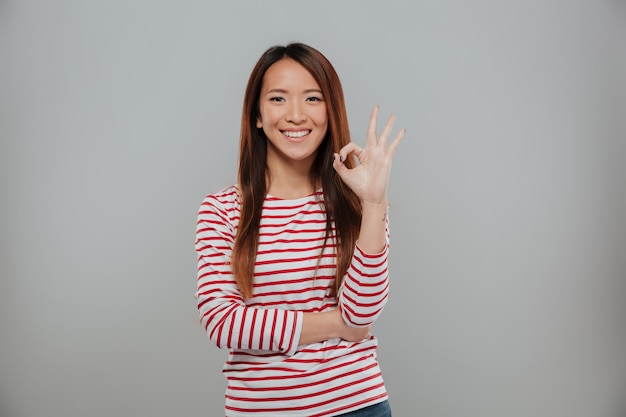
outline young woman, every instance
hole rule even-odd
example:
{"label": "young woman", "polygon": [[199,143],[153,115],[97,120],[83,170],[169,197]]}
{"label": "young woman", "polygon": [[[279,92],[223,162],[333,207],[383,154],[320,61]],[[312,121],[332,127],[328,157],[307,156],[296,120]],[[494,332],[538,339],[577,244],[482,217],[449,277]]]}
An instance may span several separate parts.
{"label": "young woman", "polygon": [[387,189],[393,155],[405,131],[390,139],[394,117],[390,118],[379,137],[376,131],[378,108],[372,110],[365,149],[351,142],[341,83],[332,65],[319,51],[301,43],[269,48],[258,61],[249,78],[243,106],[238,184],[206,197],[200,207],[197,224],[198,282],[197,298],[200,317],[210,339],[219,347],[231,351],[223,370],[228,381],[225,410],[227,416],[391,416],[388,399],[376,356],[377,339],[369,333],[371,324],[379,317],[388,297],[388,254]]}

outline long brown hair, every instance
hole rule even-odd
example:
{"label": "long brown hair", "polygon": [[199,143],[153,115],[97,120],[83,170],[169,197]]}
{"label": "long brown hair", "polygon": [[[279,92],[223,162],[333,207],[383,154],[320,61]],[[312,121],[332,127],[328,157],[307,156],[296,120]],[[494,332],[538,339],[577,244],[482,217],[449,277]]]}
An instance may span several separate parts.
{"label": "long brown hair", "polygon": [[[328,127],[326,135],[319,147],[310,173],[312,186],[322,185],[326,215],[326,230],[324,247],[332,230],[333,220],[335,225],[337,262],[334,293],[337,294],[343,278],[349,267],[360,228],[361,218],[361,206],[358,198],[342,181],[332,166],[334,154],[350,141],[349,127],[341,83],[335,69],[325,56],[316,49],[301,43],[292,43],[285,46],[274,46],[265,51],[256,64],[249,78],[245,93],[242,113],[238,178],[241,201],[241,212],[231,260],[232,271],[243,297],[250,298],[253,292],[253,277],[259,237],[259,229],[263,203],[267,193],[266,175],[267,139],[262,129],[255,128],[260,109],[260,94],[265,73],[272,64],[289,57],[309,71],[319,85],[326,104],[328,116]],[[351,169],[355,164],[349,157],[345,164]]]}

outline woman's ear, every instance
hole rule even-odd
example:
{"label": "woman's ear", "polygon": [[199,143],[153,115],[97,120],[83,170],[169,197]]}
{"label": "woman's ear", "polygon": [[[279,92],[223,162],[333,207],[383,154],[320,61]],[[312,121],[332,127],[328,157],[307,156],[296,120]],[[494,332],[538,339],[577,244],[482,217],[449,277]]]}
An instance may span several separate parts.
{"label": "woman's ear", "polygon": [[259,129],[261,129],[263,126],[263,124],[260,116],[257,117],[256,127]]}

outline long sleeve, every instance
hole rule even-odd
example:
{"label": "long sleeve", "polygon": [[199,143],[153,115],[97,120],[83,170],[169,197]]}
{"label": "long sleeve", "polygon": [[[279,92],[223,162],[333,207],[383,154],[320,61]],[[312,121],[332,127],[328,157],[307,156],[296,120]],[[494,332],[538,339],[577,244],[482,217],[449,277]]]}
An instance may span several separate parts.
{"label": "long sleeve", "polygon": [[292,356],[296,350],[302,326],[302,312],[289,310],[252,308],[246,305],[233,277],[230,266],[230,257],[234,243],[237,222],[239,217],[238,204],[236,204],[236,190],[231,188],[229,192],[208,196],[201,205],[198,216],[195,245],[198,257],[197,294],[197,305],[201,322],[210,338],[218,347],[242,350],[261,350],[278,352]]}
{"label": "long sleeve", "polygon": [[[353,326],[369,326],[379,317],[388,298],[389,288],[388,261],[388,243],[381,253],[373,254],[366,253],[359,247],[357,242],[351,264],[345,276],[339,295],[339,305],[342,311],[342,317],[347,324]],[[387,244],[389,240],[388,229],[387,229]]]}
{"label": "long sleeve", "polygon": [[[232,274],[230,262],[240,215],[240,204],[235,186],[209,196],[204,200],[198,214],[196,246],[198,261],[197,302],[201,322],[211,340],[219,347],[231,349],[222,371],[228,382],[225,400],[225,414],[232,417],[313,415],[322,416],[336,415],[375,404],[388,398],[376,356],[377,340],[373,335],[355,343],[335,337],[319,342],[299,345],[305,318],[336,309],[338,301],[333,290],[336,269],[335,238],[333,230],[326,246],[326,214],[321,204],[323,192],[297,199],[287,200],[266,196],[260,222],[258,250],[255,265],[254,290],[251,298],[243,300]],[[370,284],[386,279],[386,253],[371,255],[357,247],[341,293],[344,313],[357,324],[376,319],[385,297],[370,295],[380,291]],[[376,306],[366,306],[375,301]]]}

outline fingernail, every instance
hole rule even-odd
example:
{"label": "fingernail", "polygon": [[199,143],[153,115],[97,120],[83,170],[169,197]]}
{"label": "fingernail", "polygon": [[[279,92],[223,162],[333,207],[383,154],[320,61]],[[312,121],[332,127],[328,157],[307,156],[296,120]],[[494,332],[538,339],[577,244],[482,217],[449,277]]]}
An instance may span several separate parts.
{"label": "fingernail", "polygon": [[340,162],[343,162],[343,156],[340,155],[340,159],[339,157]]}

